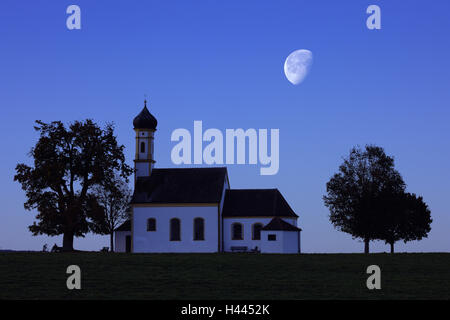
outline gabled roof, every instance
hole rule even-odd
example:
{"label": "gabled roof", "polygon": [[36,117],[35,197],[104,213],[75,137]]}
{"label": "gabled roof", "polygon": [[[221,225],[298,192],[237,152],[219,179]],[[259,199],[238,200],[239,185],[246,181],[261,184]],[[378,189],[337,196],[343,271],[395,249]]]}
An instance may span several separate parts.
{"label": "gabled roof", "polygon": [[278,189],[236,189],[234,190],[226,190],[225,200],[223,210],[223,217],[245,217],[249,216],[270,217],[298,217],[296,213],[291,208]]}
{"label": "gabled roof", "polygon": [[262,230],[273,231],[301,231],[301,229],[289,223],[278,217],[274,217],[268,224],[262,228]]}
{"label": "gabled roof", "polygon": [[180,168],[158,169],[153,169],[150,177],[138,177],[135,188],[132,203],[136,204],[141,203],[219,203],[222,198],[223,189],[228,170],[224,167],[214,167],[212,168]]}
{"label": "gabled roof", "polygon": [[131,231],[131,221],[129,220],[127,220],[118,227],[113,231]]}

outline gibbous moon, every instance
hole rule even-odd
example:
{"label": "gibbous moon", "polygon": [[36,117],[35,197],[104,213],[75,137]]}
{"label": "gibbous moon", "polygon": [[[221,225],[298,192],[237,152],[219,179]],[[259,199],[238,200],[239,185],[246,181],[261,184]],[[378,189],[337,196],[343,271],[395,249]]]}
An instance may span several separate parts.
{"label": "gibbous moon", "polygon": [[312,52],[304,49],[300,49],[293,52],[286,58],[284,65],[284,70],[286,77],[292,84],[297,85],[301,83],[304,79],[308,73],[311,68],[313,57]]}

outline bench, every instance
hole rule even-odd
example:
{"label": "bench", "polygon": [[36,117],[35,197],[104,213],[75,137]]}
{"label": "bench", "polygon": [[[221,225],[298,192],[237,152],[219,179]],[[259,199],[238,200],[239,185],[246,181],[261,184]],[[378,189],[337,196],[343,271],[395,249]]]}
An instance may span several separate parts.
{"label": "bench", "polygon": [[248,248],[247,246],[232,246],[231,249],[232,252],[236,251],[241,252],[246,252]]}

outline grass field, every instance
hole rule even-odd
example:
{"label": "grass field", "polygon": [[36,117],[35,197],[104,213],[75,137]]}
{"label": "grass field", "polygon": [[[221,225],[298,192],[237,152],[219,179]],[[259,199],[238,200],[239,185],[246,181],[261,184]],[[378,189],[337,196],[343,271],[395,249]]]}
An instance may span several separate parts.
{"label": "grass field", "polygon": [[[0,299],[271,299],[450,299],[450,253],[406,254],[313,254],[291,255],[227,254],[121,254],[99,253],[29,253],[14,252],[0,254]],[[382,290],[368,290],[366,286],[366,267],[373,264],[380,265]],[[66,267],[72,264],[78,265],[81,269],[81,290],[67,290],[66,285]]]}

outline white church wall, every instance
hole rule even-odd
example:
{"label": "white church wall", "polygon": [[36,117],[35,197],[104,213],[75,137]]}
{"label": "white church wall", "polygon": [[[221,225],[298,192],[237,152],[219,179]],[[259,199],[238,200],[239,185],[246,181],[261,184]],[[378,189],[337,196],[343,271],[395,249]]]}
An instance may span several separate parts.
{"label": "white church wall", "polygon": [[283,231],[283,253],[299,253],[298,232],[296,231]]}
{"label": "white church wall", "polygon": [[[152,140],[153,142],[153,133],[150,131],[140,131],[138,135],[138,159],[142,160],[146,160],[150,158],[153,158],[153,154],[154,150],[152,149],[153,145]],[[144,152],[142,152],[141,145],[144,144]]]}
{"label": "white church wall", "polygon": [[219,252],[225,251],[223,249],[225,240],[223,236],[223,231],[224,229],[222,216],[223,210],[223,205],[225,200],[225,196],[226,190],[228,190],[230,188],[229,183],[227,178],[226,177],[224,184],[222,193],[221,198],[221,200],[219,204],[219,210],[220,214],[219,219],[219,228],[221,236],[220,238],[220,242],[219,244],[220,248]]}
{"label": "white church wall", "polygon": [[[297,231],[279,231],[263,230],[261,234],[261,253],[275,253],[294,254],[298,253],[298,240]],[[272,241],[268,240],[270,235],[276,235],[276,240]]]}
{"label": "white church wall", "polygon": [[[216,203],[209,206],[160,206],[134,207],[133,216],[133,252],[137,253],[142,252],[152,252],[156,253],[167,252],[218,252],[219,238],[218,228],[219,224],[218,217],[218,207]],[[181,241],[170,241],[170,219],[175,218],[180,219],[181,227],[180,226]],[[199,241],[194,240],[194,219],[198,217],[204,218],[204,232],[205,240]],[[156,218],[156,231],[147,231],[147,218]]]}
{"label": "white church wall", "polygon": [[[264,226],[270,222],[273,219],[264,217],[260,218],[256,217],[254,218],[224,218],[224,247],[226,252],[231,251],[231,246],[244,246],[248,247],[248,250],[254,249],[257,246],[259,250],[261,247],[261,240],[252,240],[252,226],[256,223],[260,223]],[[232,227],[233,223],[241,223],[243,227],[243,240],[232,240]]]}
{"label": "white church wall", "polygon": [[[282,231],[273,231],[269,230],[267,231],[263,230],[261,233],[261,253],[284,253],[284,232]],[[269,241],[268,238],[269,235],[275,235],[277,240],[273,241]]]}
{"label": "white church wall", "polygon": [[127,235],[131,236],[131,231],[115,231],[114,251],[117,252],[126,252],[126,237]]}

